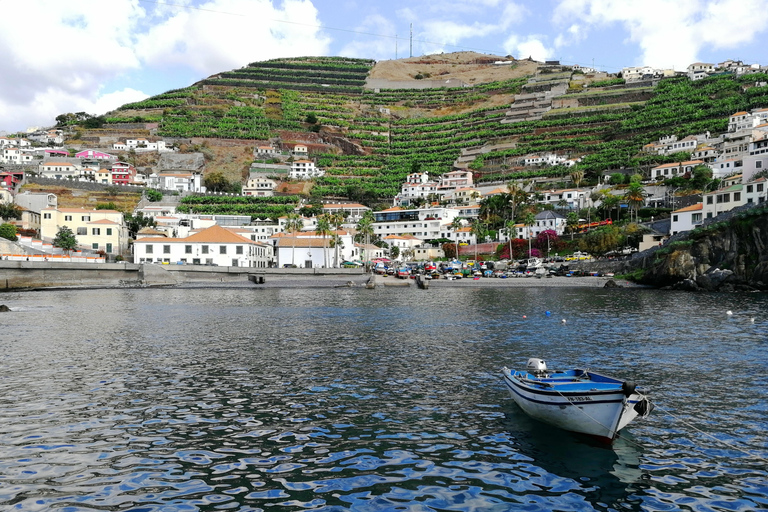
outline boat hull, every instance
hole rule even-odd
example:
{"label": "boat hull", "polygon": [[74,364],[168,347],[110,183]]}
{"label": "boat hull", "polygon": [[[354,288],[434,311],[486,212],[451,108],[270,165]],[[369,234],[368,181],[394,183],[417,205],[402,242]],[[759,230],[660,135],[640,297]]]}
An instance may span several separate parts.
{"label": "boat hull", "polygon": [[574,379],[561,383],[553,382],[541,384],[532,375],[522,372],[514,372],[504,367],[504,382],[516,404],[527,414],[533,418],[568,431],[588,435],[606,442],[611,442],[621,430],[639,415],[637,404],[646,399],[640,393],[631,392],[627,397],[621,381],[616,380],[613,384],[606,382],[594,384],[589,381],[581,381]]}

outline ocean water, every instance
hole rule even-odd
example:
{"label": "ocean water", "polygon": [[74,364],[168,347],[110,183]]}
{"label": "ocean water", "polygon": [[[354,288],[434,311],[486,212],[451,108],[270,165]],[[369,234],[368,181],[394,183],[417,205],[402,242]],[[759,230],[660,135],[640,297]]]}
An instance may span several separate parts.
{"label": "ocean water", "polygon": [[[553,288],[456,288],[424,290],[395,288],[287,289],[232,288],[45,291],[1,294],[0,302],[13,310],[0,316],[0,510],[127,510],[150,511],[282,510],[364,511],[629,510],[749,511],[768,507],[768,294],[694,294],[637,289]],[[609,448],[528,419],[510,398],[501,380],[500,367],[523,367],[529,357],[543,357],[551,368],[586,367],[642,384],[657,407],[648,419],[632,423]]]}

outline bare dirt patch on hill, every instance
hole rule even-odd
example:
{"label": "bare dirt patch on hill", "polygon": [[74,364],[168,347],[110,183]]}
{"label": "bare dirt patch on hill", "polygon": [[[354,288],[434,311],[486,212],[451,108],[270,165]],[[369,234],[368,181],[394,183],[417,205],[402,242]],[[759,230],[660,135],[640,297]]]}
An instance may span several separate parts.
{"label": "bare dirt patch on hill", "polygon": [[[427,79],[457,79],[471,85],[512,79],[534,74],[538,66],[535,61],[521,60],[515,60],[510,57],[503,57],[472,52],[454,52],[456,53],[440,54],[377,62],[369,75],[372,79],[403,80],[415,80],[415,76],[420,74]],[[495,65],[494,62],[508,60],[515,61],[510,65]]]}

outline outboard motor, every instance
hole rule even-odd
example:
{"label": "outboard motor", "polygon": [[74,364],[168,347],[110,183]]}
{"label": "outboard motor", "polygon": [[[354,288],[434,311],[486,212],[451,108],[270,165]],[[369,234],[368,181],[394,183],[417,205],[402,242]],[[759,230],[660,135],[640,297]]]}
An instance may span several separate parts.
{"label": "outboard motor", "polygon": [[546,376],[547,372],[547,367],[545,362],[543,359],[535,358],[529,358],[526,367],[527,372],[537,377]]}

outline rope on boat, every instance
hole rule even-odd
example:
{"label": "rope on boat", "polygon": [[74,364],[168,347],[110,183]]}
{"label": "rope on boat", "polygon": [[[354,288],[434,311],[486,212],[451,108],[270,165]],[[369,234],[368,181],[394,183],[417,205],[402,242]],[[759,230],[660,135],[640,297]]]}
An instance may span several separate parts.
{"label": "rope on boat", "polygon": [[655,403],[655,406],[673,418],[677,420],[699,433],[721,444],[744,454],[762,461],[768,463],[768,459],[766,459],[757,454],[751,453],[727,441],[722,440],[698,428],[694,425],[679,417],[673,414],[668,410]]}

